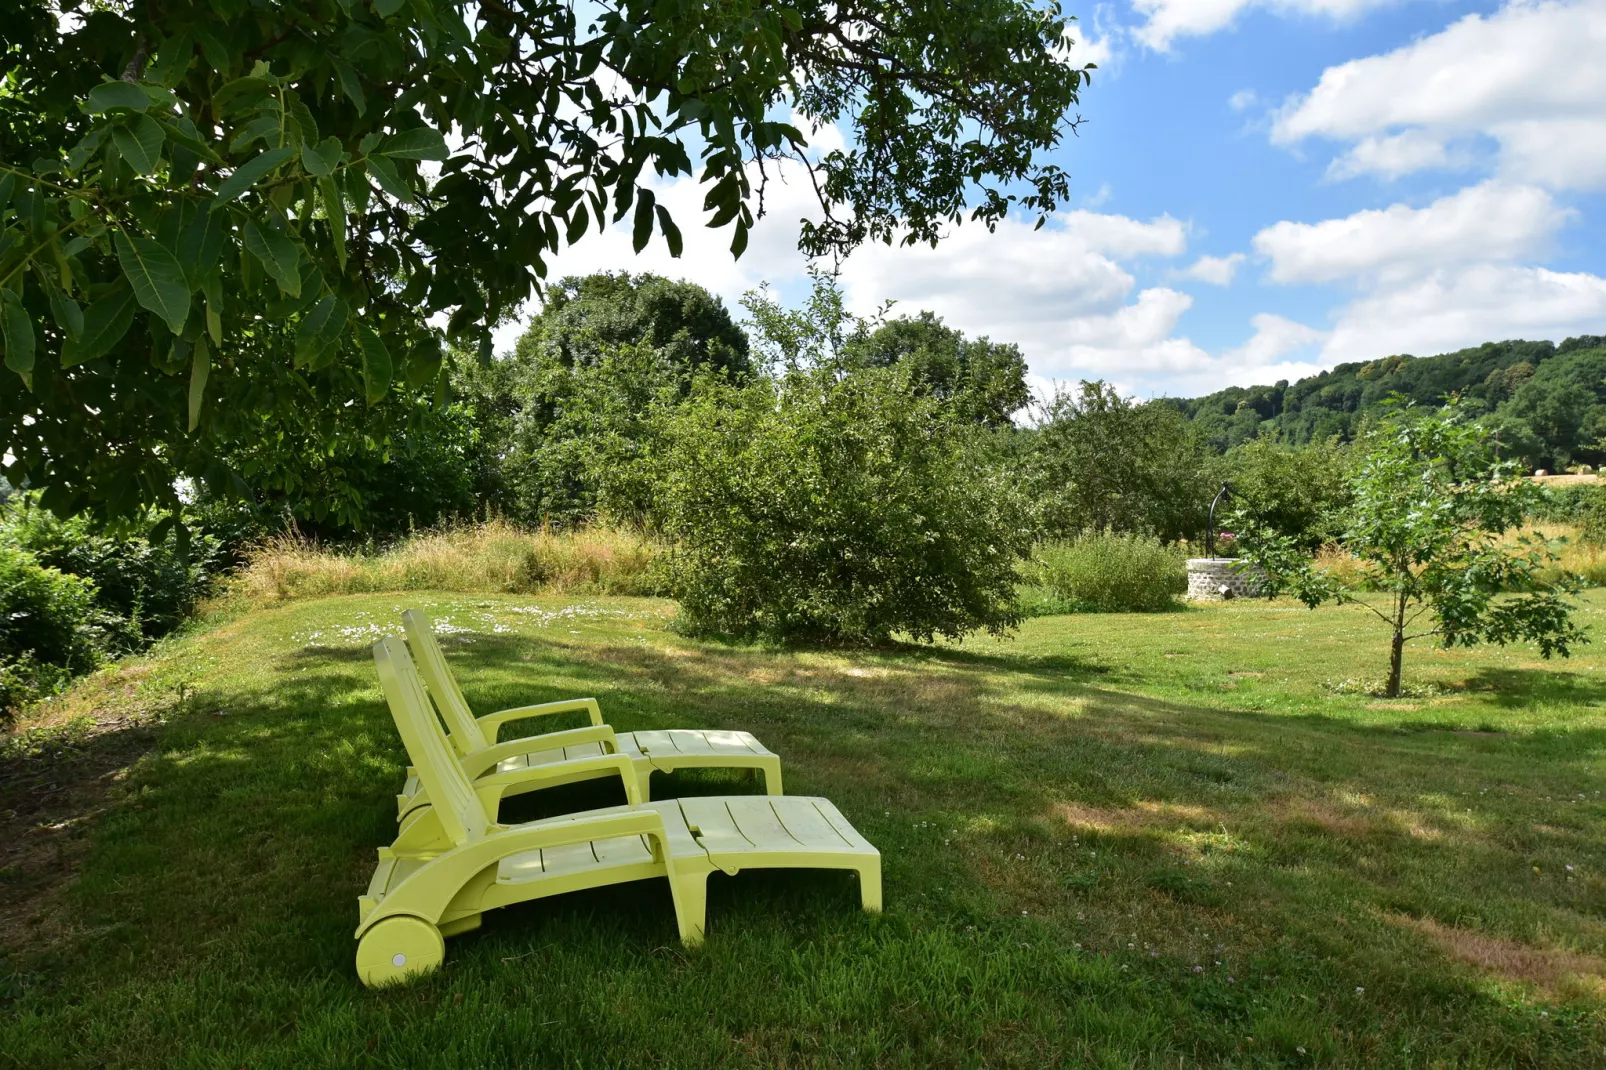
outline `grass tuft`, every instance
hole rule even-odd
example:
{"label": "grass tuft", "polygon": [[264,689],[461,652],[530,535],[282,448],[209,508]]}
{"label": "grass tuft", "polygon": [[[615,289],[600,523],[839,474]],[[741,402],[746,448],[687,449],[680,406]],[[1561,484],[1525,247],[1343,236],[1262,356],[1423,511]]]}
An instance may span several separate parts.
{"label": "grass tuft", "polygon": [[244,566],[228,586],[224,600],[259,607],[296,599],[336,595],[422,590],[485,594],[574,593],[587,594],[650,595],[660,592],[653,564],[660,552],[657,544],[639,535],[618,529],[596,527],[570,531],[526,530],[500,519],[417,534],[386,550],[342,552],[293,535],[281,535],[262,542],[250,552]]}

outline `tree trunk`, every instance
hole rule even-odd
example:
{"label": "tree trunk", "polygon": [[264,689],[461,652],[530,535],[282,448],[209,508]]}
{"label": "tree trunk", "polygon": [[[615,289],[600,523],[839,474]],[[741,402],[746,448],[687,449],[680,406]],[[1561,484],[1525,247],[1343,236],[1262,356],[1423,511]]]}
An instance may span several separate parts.
{"label": "tree trunk", "polygon": [[1398,698],[1400,693],[1402,672],[1403,650],[1405,638],[1402,628],[1396,627],[1392,638],[1390,667],[1385,694],[1389,698]]}

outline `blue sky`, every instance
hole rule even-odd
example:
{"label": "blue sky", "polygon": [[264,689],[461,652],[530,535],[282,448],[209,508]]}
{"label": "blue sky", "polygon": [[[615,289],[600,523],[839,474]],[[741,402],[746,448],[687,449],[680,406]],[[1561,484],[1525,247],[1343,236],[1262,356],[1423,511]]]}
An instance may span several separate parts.
{"label": "blue sky", "polygon": [[[866,249],[847,260],[841,277],[851,306],[866,313],[890,297],[900,312],[931,308],[956,327],[1022,345],[1037,384],[1102,377],[1137,395],[1190,394],[1308,374],[1336,363],[1404,352],[1427,354],[1502,338],[1606,332],[1606,0],[1121,0],[1066,8],[1078,17],[1079,54],[1100,64],[1079,110],[1087,123],[1053,157],[1072,174],[1075,201],[1042,231],[1008,221],[995,233],[962,226],[937,250]],[[681,180],[659,189],[687,232],[686,254],[672,261],[658,244],[634,258],[618,230],[586,240],[559,260],[557,270],[648,269],[699,281],[732,302],[761,280],[794,297],[804,285],[805,262],[794,252],[798,217],[810,208],[802,182],[782,191],[739,264],[723,249],[729,237],[691,226],[700,197],[694,183]]]}

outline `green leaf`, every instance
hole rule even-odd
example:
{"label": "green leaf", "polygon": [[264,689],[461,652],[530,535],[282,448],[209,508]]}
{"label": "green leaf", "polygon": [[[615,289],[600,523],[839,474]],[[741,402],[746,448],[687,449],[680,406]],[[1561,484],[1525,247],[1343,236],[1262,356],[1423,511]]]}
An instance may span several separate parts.
{"label": "green leaf", "polygon": [[200,138],[199,133],[191,121],[182,116],[175,117],[157,116],[154,120],[160,123],[166,133],[167,139],[176,145],[188,149],[196,155],[213,163],[222,163],[222,157],[206,142]]}
{"label": "green leaf", "polygon": [[124,159],[141,175],[153,174],[160,160],[160,151],[165,138],[163,127],[147,115],[141,114],[134,117],[131,122],[113,127],[112,137]]}
{"label": "green leaf", "polygon": [[432,336],[425,342],[410,349],[405,376],[408,386],[417,389],[436,379],[439,374],[443,359],[438,339]]}
{"label": "green leaf", "polygon": [[228,225],[227,213],[211,211],[211,205],[202,205],[200,211],[186,225],[179,235],[176,253],[194,289],[198,287],[202,278],[210,272],[219,260]]}
{"label": "green leaf", "polygon": [[119,80],[106,82],[96,86],[89,93],[87,99],[87,110],[92,113],[102,113],[117,109],[144,112],[151,106],[150,97],[137,85]]}
{"label": "green leaf", "polygon": [[382,17],[388,17],[394,14],[404,6],[406,0],[373,0],[374,11]]}
{"label": "green leaf", "polygon": [[730,249],[734,258],[740,258],[748,245],[748,226],[744,221],[738,220]]}
{"label": "green leaf", "polygon": [[205,396],[205,387],[210,373],[210,359],[206,340],[204,336],[194,345],[188,394],[188,432],[194,432],[197,426]]}
{"label": "green leaf", "polygon": [[61,364],[64,369],[98,358],[106,353],[126,334],[134,318],[136,302],[132,289],[120,282],[115,289],[90,304],[84,314],[82,330],[77,338],[69,337],[62,349]]}
{"label": "green leaf", "polygon": [[428,127],[419,127],[401,131],[385,140],[377,151],[381,155],[393,158],[428,160],[446,160],[449,154],[445,139],[439,131]]}
{"label": "green leaf", "polygon": [[344,271],[347,261],[346,232],[346,213],[344,199],[335,181],[331,178],[323,178],[317,182],[339,267]]}
{"label": "green leaf", "polygon": [[683,239],[678,226],[674,223],[670,214],[663,206],[659,205],[655,207],[659,226],[663,233],[672,257],[678,258],[682,255],[683,247]]}
{"label": "green leaf", "polygon": [[180,80],[193,61],[195,43],[191,36],[187,33],[163,42],[158,51],[156,60],[146,69],[145,76],[148,81],[170,86]]}
{"label": "green leaf", "polygon": [[334,67],[342,90],[352,102],[360,116],[364,115],[366,110],[366,102],[359,76],[350,63],[340,56],[332,56],[331,60]]}
{"label": "green leaf", "polygon": [[217,204],[224,204],[238,197],[265,175],[295,154],[294,147],[282,146],[264,152],[236,169],[217,189]]}
{"label": "green leaf", "polygon": [[222,304],[221,279],[219,275],[213,274],[208,276],[204,284],[206,329],[214,345],[220,346],[222,342],[222,327],[221,316]]}
{"label": "green leaf", "polygon": [[182,332],[190,307],[190,289],[181,266],[172,253],[151,238],[137,234],[131,237],[119,230],[113,234],[118,259],[140,305],[162,318],[174,335]]}
{"label": "green leaf", "polygon": [[49,290],[49,297],[53,318],[70,340],[81,335],[84,327],[84,314],[79,304],[59,288],[52,286]]}
{"label": "green leaf", "polygon": [[291,296],[299,296],[301,292],[300,276],[298,268],[301,257],[299,247],[289,236],[270,228],[260,228],[254,220],[248,220],[244,227],[244,243],[246,248],[275,280],[283,291]]}
{"label": "green leaf", "polygon": [[0,332],[3,336],[6,351],[5,366],[20,376],[28,389],[32,390],[32,372],[34,367],[36,338],[33,323],[26,310],[17,299],[7,292],[0,306]]}
{"label": "green leaf", "polygon": [[413,200],[412,191],[402,179],[391,161],[381,156],[373,156],[366,160],[379,185],[390,196],[403,203],[411,204]]}
{"label": "green leaf", "polygon": [[343,299],[331,294],[320,299],[302,319],[297,331],[295,341],[295,362],[298,366],[313,363],[321,356],[339,343],[345,331],[349,315],[348,307]]}
{"label": "green leaf", "polygon": [[393,374],[393,366],[390,354],[383,341],[372,329],[362,324],[357,331],[359,344],[362,352],[366,400],[369,405],[375,404],[382,399],[388,390]]}
{"label": "green leaf", "polygon": [[316,146],[309,143],[302,146],[302,166],[309,174],[321,177],[331,175],[341,161],[343,150],[340,140],[334,137],[328,137]]}
{"label": "green leaf", "polygon": [[652,232],[653,221],[654,195],[650,190],[642,188],[637,191],[636,207],[633,222],[632,244],[635,252],[640,253],[649,242]]}
{"label": "green leaf", "polygon": [[[76,173],[82,169],[93,156],[109,132],[106,127],[100,127],[91,131],[68,152],[66,164],[68,171]],[[0,199],[0,207],[5,202]]]}
{"label": "green leaf", "polygon": [[569,245],[573,245],[584,235],[589,223],[589,214],[586,207],[583,203],[577,206],[567,225],[566,232],[566,240]]}

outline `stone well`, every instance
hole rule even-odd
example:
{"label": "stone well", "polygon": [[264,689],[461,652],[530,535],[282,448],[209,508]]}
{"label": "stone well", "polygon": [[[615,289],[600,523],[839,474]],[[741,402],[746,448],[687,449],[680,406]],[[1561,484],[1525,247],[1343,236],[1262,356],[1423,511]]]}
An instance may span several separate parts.
{"label": "stone well", "polygon": [[[1189,601],[1220,601],[1227,597],[1254,597],[1261,593],[1260,575],[1236,558],[1194,558],[1186,561],[1188,581],[1186,597]],[[1223,596],[1222,587],[1227,587],[1231,594]]]}

